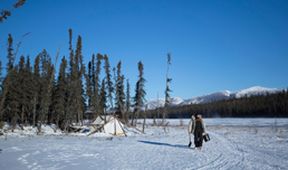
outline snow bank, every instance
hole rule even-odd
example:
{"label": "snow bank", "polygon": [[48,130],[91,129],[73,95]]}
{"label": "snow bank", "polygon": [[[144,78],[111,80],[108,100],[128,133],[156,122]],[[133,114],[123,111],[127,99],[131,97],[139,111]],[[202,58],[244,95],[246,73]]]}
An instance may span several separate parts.
{"label": "snow bank", "polygon": [[29,126],[22,126],[22,129],[18,124],[12,133],[12,129],[6,122],[4,126],[1,130],[4,134],[5,137],[9,136],[20,137],[30,136],[41,135],[60,135],[64,134],[55,126],[57,125],[44,125],[41,127],[41,131],[39,134],[37,127]]}
{"label": "snow bank", "polygon": [[[139,133],[137,129],[130,129],[131,136],[125,137],[116,137],[110,138],[104,134],[96,134],[104,137],[100,138],[77,136],[48,136],[42,135],[31,138],[27,138],[11,137],[6,140],[0,140],[0,169],[26,170],[27,169],[57,169],[61,170],[94,169],[161,169],[165,170],[184,169],[205,169],[203,170],[215,169],[287,169],[288,165],[288,126],[262,126],[274,121],[272,120],[259,119],[253,123],[259,122],[261,126],[231,126],[229,125],[217,126],[224,123],[219,120],[210,120],[215,126],[209,126],[208,131],[212,140],[204,144],[201,151],[187,147],[189,140],[185,126],[168,126],[165,133],[162,127],[152,126],[146,127],[145,134],[137,135]],[[234,124],[243,124],[242,122],[250,123],[245,120],[229,119]]]}
{"label": "snow bank", "polygon": [[[80,132],[72,133],[65,133],[60,130],[54,125],[43,125],[41,129],[41,133],[38,133],[38,129],[36,127],[28,126],[24,126],[23,130],[17,125],[12,133],[11,127],[6,123],[3,128],[4,129],[0,129],[0,132],[4,134],[0,138],[3,138],[11,136],[17,137],[34,136],[40,135],[47,136],[77,136],[81,137],[83,136],[87,136],[91,138],[110,138],[114,136],[103,132],[91,133],[94,130],[88,126],[81,126],[82,130]],[[205,121],[206,126],[233,126],[238,127],[236,126],[257,127],[288,127],[288,118],[277,118],[273,119],[269,118],[248,118],[244,119],[240,118],[204,118],[204,123]],[[178,126],[185,128],[188,126],[190,119],[166,119],[168,127],[163,126],[157,127],[159,126],[153,126],[153,119],[147,119],[144,134],[142,132],[143,125],[142,124],[143,120],[138,120],[137,128],[124,126],[124,129],[126,136],[130,136],[132,137],[149,135],[151,136],[160,134],[164,131],[169,131],[169,128],[173,127]],[[158,123],[161,120],[157,120]]]}
{"label": "snow bank", "polygon": [[[0,129],[2,136],[0,134],[0,138],[13,137],[28,137],[40,135],[43,136],[75,136],[82,137],[87,136],[90,138],[110,138],[114,136],[114,135],[108,133],[102,132],[93,133],[95,129],[91,126],[85,126],[87,125],[81,126],[72,126],[77,129],[82,129],[78,131],[80,132],[74,132],[66,133],[62,131],[54,125],[43,125],[41,129],[41,132],[39,134],[37,127],[29,126],[24,126],[21,128],[18,124],[12,133],[12,128],[6,123],[3,128],[4,129]],[[126,136],[136,136],[144,134],[138,128],[123,126],[125,133]]]}

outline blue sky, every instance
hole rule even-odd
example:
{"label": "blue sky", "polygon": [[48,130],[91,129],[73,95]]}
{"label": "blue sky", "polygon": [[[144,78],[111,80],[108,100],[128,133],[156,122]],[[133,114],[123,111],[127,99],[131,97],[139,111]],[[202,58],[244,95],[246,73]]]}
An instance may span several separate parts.
{"label": "blue sky", "polygon": [[[284,88],[288,87],[288,0],[243,0],[239,1],[223,0],[203,0],[199,1],[189,0],[104,0],[61,0],[28,0],[24,6],[14,11],[7,21],[0,23],[0,53],[1,61],[6,63],[6,42],[8,33],[12,34],[15,42],[22,42],[18,54],[30,55],[32,59],[45,47],[51,56],[55,56],[57,49],[61,49],[59,54],[68,56],[68,28],[72,28],[74,33],[74,45],[78,34],[82,36],[84,60],[86,64],[93,53],[106,53],[110,58],[111,65],[116,66],[117,62],[121,59],[125,76],[129,78],[134,94],[134,85],[138,75],[137,62],[141,60],[144,64],[144,75],[147,80],[146,87],[147,99],[159,97],[164,97],[166,62],[166,56],[169,51],[172,55],[172,65],[170,69],[170,74],[173,79],[171,86],[173,91],[171,95],[186,98],[207,94],[218,91],[227,90],[235,91],[257,85],[268,87]],[[0,0],[0,9],[11,6],[13,0]],[[29,36],[21,37],[26,33],[30,32]]]}

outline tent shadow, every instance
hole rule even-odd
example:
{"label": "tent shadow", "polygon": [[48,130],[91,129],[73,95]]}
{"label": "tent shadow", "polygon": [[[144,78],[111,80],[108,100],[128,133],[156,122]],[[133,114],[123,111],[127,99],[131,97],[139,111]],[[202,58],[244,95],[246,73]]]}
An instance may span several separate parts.
{"label": "tent shadow", "polygon": [[165,143],[158,142],[148,141],[138,140],[138,142],[142,142],[141,143],[154,145],[165,146],[177,148],[183,148],[187,149],[188,147],[188,145],[173,144]]}

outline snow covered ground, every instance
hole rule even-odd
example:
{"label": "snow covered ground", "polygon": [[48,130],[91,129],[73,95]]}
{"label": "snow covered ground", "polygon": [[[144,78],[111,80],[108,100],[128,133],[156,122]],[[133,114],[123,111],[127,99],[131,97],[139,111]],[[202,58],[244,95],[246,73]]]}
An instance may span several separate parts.
{"label": "snow covered ground", "polygon": [[[113,137],[102,135],[89,137],[81,135],[66,135],[57,133],[57,135],[42,135],[38,136],[32,135],[26,136],[8,135],[6,139],[4,136],[0,137],[0,169],[3,170],[9,169],[13,170],[32,169],[110,169],[262,169],[287,169],[288,165],[288,119],[205,119],[206,125],[212,141],[205,143],[201,151],[187,148],[189,140],[187,133],[187,124],[189,120],[182,120],[183,126],[179,126],[181,120],[169,120],[169,126],[164,133],[163,128],[159,127],[147,126],[145,134],[140,134],[129,132],[128,137]],[[148,120],[149,124],[154,121]]]}

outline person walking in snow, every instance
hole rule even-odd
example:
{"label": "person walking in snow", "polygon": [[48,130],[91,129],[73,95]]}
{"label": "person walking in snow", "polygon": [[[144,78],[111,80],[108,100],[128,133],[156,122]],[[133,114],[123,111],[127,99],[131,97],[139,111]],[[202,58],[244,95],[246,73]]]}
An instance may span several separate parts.
{"label": "person walking in snow", "polygon": [[195,116],[192,114],[191,118],[189,122],[188,128],[189,142],[188,147],[190,147],[192,143],[191,140],[192,134],[194,134],[195,126]]}
{"label": "person walking in snow", "polygon": [[205,126],[201,115],[199,114],[195,114],[195,122],[194,137],[194,143],[195,147],[199,149],[200,150],[201,150],[203,142],[203,136],[205,133]]}

